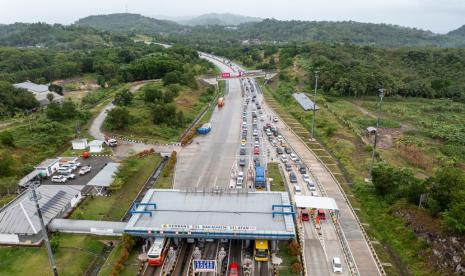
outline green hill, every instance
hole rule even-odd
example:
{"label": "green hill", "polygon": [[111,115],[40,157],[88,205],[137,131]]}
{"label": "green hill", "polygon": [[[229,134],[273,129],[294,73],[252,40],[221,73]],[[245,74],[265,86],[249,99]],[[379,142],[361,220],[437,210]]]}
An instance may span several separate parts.
{"label": "green hill", "polygon": [[227,13],[220,14],[214,13],[209,13],[211,14],[206,14],[192,18],[188,20],[176,20],[179,24],[191,26],[206,25],[214,25],[231,26],[249,22],[258,22],[262,20],[262,19],[255,17],[250,17],[238,15]]}

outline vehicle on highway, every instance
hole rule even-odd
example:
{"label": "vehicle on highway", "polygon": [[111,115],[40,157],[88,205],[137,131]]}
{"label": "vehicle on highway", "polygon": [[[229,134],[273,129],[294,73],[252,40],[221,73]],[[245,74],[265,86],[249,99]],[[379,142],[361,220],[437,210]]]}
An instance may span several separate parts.
{"label": "vehicle on highway", "polygon": [[297,155],[295,153],[291,153],[289,156],[292,161],[296,162],[298,159]]}
{"label": "vehicle on highway", "polygon": [[265,170],[264,168],[260,166],[256,166],[255,169],[255,188],[258,190],[265,190],[266,188]]}
{"label": "vehicle on highway", "polygon": [[342,266],[341,261],[339,257],[333,257],[332,262],[332,268],[334,273],[342,273]]}
{"label": "vehicle on highway", "polygon": [[302,174],[306,174],[307,172],[306,167],[303,165],[302,164],[299,168],[299,172]]}
{"label": "vehicle on highway", "polygon": [[278,118],[276,117],[274,117],[273,120],[274,123],[277,123],[278,122]]}
{"label": "vehicle on highway", "polygon": [[311,182],[311,180],[309,176],[310,175],[304,174],[303,173],[302,177],[305,183],[307,183]]}
{"label": "vehicle on highway", "polygon": [[224,106],[225,102],[223,97],[219,97],[221,98],[218,98],[218,107],[221,108]]}
{"label": "vehicle on highway", "polygon": [[51,181],[54,182],[58,182],[63,183],[67,181],[67,178],[65,176],[61,175],[56,175],[52,177]]}
{"label": "vehicle on highway", "polygon": [[[260,144],[259,141],[256,140],[254,144],[255,147],[259,147]],[[256,136],[256,138],[257,138],[257,137]]]}
{"label": "vehicle on highway", "polygon": [[277,141],[276,140],[272,140],[271,142],[272,146],[276,147],[277,145]]}
{"label": "vehicle on highway", "polygon": [[211,127],[211,123],[206,123],[204,124],[200,127],[197,129],[197,133],[203,135],[204,135],[208,134],[211,130],[212,126]]}
{"label": "vehicle on highway", "polygon": [[263,262],[267,262],[269,259],[269,244],[268,240],[255,240],[254,257],[256,261]]}
{"label": "vehicle on highway", "polygon": [[326,219],[325,212],[323,209],[318,209],[317,212],[317,216],[319,220],[324,220]]}
{"label": "vehicle on highway", "polygon": [[228,276],[239,276],[239,271],[238,264],[234,262],[233,261],[230,265],[229,269]]}
{"label": "vehicle on highway", "polygon": [[247,142],[246,139],[242,139],[241,141],[241,145],[244,146],[245,146]]}
{"label": "vehicle on highway", "polygon": [[288,162],[288,160],[287,156],[283,155],[281,155],[280,160],[284,163]]}
{"label": "vehicle on highway", "polygon": [[266,133],[267,136],[271,137],[272,135],[271,131],[269,130],[267,130]]}
{"label": "vehicle on highway", "polygon": [[281,142],[283,141],[283,137],[280,135],[278,135],[277,138],[278,141]]}
{"label": "vehicle on highway", "polygon": [[253,132],[253,136],[258,136],[258,132],[256,128],[254,128]]}
{"label": "vehicle on highway", "polygon": [[166,248],[167,239],[165,238],[155,238],[154,242],[150,248],[147,253],[147,261],[149,266],[160,266],[164,263],[163,262],[166,252],[167,246]]}
{"label": "vehicle on highway", "polygon": [[86,174],[90,172],[92,168],[91,166],[85,166],[81,168],[79,172],[80,175],[82,175]]}
{"label": "vehicle on highway", "polygon": [[260,154],[260,150],[258,146],[255,146],[254,149],[254,155],[259,155]]}
{"label": "vehicle on highway", "polygon": [[246,161],[245,158],[240,158],[239,160],[239,164],[242,168],[243,167],[246,165]]}
{"label": "vehicle on highway", "polygon": [[297,195],[301,195],[302,193],[302,191],[299,185],[295,184],[294,185],[294,193]]}
{"label": "vehicle on highway", "polygon": [[260,166],[260,158],[258,157],[254,157],[253,162],[254,160],[254,167]]}
{"label": "vehicle on highway", "polygon": [[240,188],[238,189],[242,188],[244,179],[244,174],[243,172],[239,172],[237,177],[236,180],[236,188]]}
{"label": "vehicle on highway", "polygon": [[284,146],[284,150],[286,154],[291,154],[292,152],[290,148],[286,146],[285,148]]}
{"label": "vehicle on highway", "polygon": [[71,179],[75,179],[75,174],[71,173],[61,173],[61,175],[65,177],[67,180]]}
{"label": "vehicle on highway", "polygon": [[242,126],[247,126],[247,122],[245,121],[243,121],[242,124]]}
{"label": "vehicle on highway", "polygon": [[291,184],[292,183],[297,183],[297,177],[295,173],[296,172],[291,171],[290,173],[289,171],[289,176]]}
{"label": "vehicle on highway", "polygon": [[116,147],[117,145],[117,140],[112,138],[110,138],[106,136],[105,135],[104,142],[105,144],[110,147]]}
{"label": "vehicle on highway", "polygon": [[315,191],[316,189],[316,187],[314,183],[312,182],[308,182],[307,184],[307,188],[311,191]]}
{"label": "vehicle on highway", "polygon": [[276,153],[281,155],[282,154],[284,153],[283,149],[281,147],[277,147],[276,149]]}
{"label": "vehicle on highway", "polygon": [[240,155],[246,155],[246,149],[244,148],[240,148]]}
{"label": "vehicle on highway", "polygon": [[289,172],[290,171],[292,170],[292,167],[290,163],[285,163],[285,170]]}
{"label": "vehicle on highway", "polygon": [[302,208],[301,211],[301,217],[302,221],[309,221],[309,214],[308,209],[304,208]]}

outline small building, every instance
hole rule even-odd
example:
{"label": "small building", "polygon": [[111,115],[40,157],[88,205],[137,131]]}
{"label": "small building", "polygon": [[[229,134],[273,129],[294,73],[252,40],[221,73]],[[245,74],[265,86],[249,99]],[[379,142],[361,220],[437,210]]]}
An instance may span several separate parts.
{"label": "small building", "polygon": [[294,93],[292,94],[294,98],[301,106],[305,111],[311,110],[316,109],[314,110],[319,110],[319,108],[315,103],[314,105],[313,101],[308,98],[306,94],[298,92],[299,93]]}
{"label": "small building", "polygon": [[113,182],[120,163],[116,163],[110,162],[105,165],[103,169],[98,172],[86,185],[91,186],[96,190],[98,196],[99,195],[103,195],[105,191]]}
{"label": "small building", "polygon": [[47,159],[45,160],[37,166],[35,168],[38,173],[43,175],[44,176],[50,176],[57,171],[59,167],[59,163],[60,159],[58,158],[55,158],[51,159]]}
{"label": "small building", "polygon": [[[17,244],[15,245],[38,244],[42,239],[42,232],[39,219],[37,215],[37,210],[34,201],[30,200],[30,190],[26,190],[14,200],[4,207],[0,209],[0,244]],[[80,185],[42,185],[36,188],[37,195],[40,195],[39,202],[45,226],[49,224],[52,219],[62,217],[79,203],[82,197],[81,191],[84,186]]]}
{"label": "small building", "polygon": [[72,141],[72,146],[73,150],[83,150],[87,148],[88,146],[87,139],[85,138],[81,139],[76,139]]}
{"label": "small building", "polygon": [[98,153],[102,151],[103,149],[103,141],[99,140],[94,140],[90,142],[89,141],[88,147],[89,145],[89,152],[94,153]]}
{"label": "small building", "polygon": [[53,97],[53,101],[60,103],[63,103],[64,99],[64,97],[54,92],[49,91],[48,86],[49,85],[44,85],[32,83],[29,80],[24,82],[20,83],[13,84],[14,87],[22,89],[25,89],[33,94],[36,99],[40,104],[42,106],[46,106],[50,103],[47,97],[48,94],[52,94],[54,98]]}

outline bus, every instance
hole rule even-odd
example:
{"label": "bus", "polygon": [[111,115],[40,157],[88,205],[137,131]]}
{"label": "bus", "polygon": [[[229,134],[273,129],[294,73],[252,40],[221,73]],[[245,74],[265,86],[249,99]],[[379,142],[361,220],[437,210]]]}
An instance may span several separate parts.
{"label": "bus", "polygon": [[268,240],[255,240],[254,257],[256,261],[267,262],[269,259],[269,244]]}
{"label": "bus", "polygon": [[165,238],[156,238],[154,241],[147,254],[148,260],[148,265],[153,266],[160,266],[163,264],[164,258],[166,254],[166,250],[167,246],[166,245],[167,239]]}

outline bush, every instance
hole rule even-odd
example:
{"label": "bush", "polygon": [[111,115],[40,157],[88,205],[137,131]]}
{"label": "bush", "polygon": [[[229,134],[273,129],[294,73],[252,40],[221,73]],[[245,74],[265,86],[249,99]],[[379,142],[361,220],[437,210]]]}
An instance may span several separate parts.
{"label": "bush", "polygon": [[165,167],[163,171],[163,177],[168,177],[172,172],[173,171],[177,161],[177,152],[175,151],[174,150],[171,154],[170,158]]}
{"label": "bush", "polygon": [[0,134],[0,143],[3,145],[11,147],[15,147],[13,134],[9,131],[5,131],[1,133]]}
{"label": "bush", "polygon": [[301,262],[294,262],[291,266],[291,271],[294,273],[299,274],[303,271],[303,267]]}
{"label": "bush", "polygon": [[126,234],[125,233],[122,237],[122,248],[120,252],[120,254],[110,274],[115,276],[119,275],[122,270],[123,270],[125,262],[128,260],[130,253],[133,248],[135,244],[135,243],[132,237]]}
{"label": "bush", "polygon": [[109,111],[106,120],[106,122],[108,129],[113,130],[120,130],[124,129],[128,126],[131,117],[128,110],[126,108],[122,107],[115,107]]}
{"label": "bush", "polygon": [[295,256],[299,256],[300,254],[300,246],[298,242],[296,240],[292,240],[289,244],[289,250],[291,254]]}
{"label": "bush", "polygon": [[60,243],[60,238],[59,234],[55,234],[57,233],[53,234],[49,242],[50,242],[51,249],[54,254],[58,251]]}

